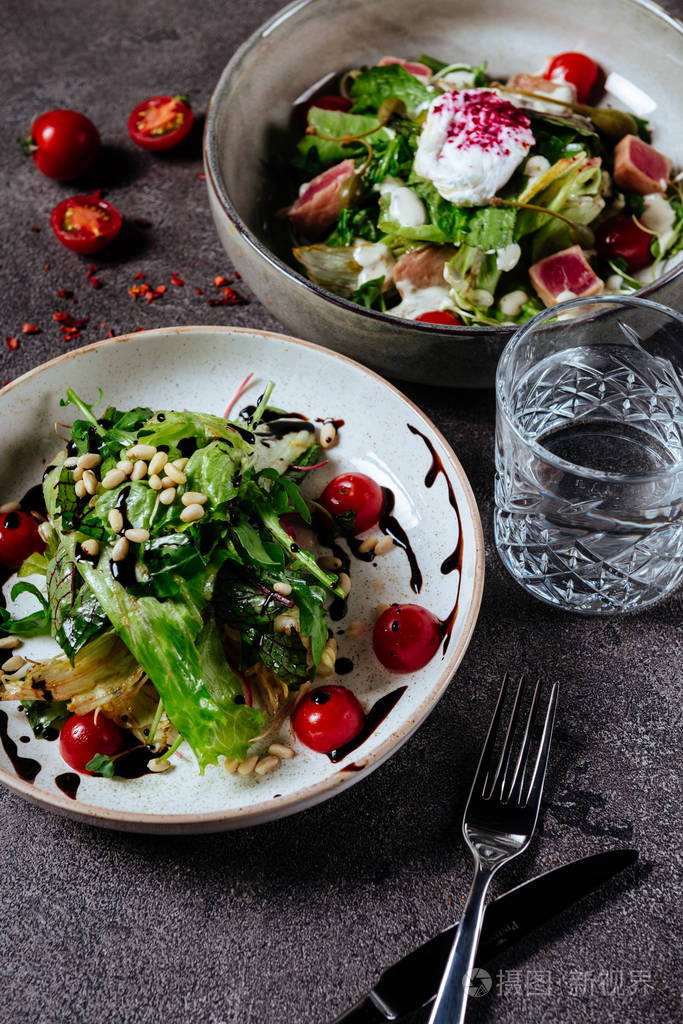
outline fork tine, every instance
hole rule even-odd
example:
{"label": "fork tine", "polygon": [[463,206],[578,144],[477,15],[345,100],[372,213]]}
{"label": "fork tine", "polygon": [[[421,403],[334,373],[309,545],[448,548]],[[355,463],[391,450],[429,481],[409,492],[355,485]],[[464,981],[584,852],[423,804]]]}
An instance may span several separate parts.
{"label": "fork tine", "polygon": [[471,794],[484,794],[488,782],[493,756],[493,752],[509,682],[509,675],[506,671],[503,679],[496,706],[487,735],[471,790]]}
{"label": "fork tine", "polygon": [[487,799],[492,796],[500,783],[499,797],[502,798],[512,753],[512,747],[520,712],[521,698],[526,676],[522,673],[517,689],[501,754],[495,776],[491,784]]}
{"label": "fork tine", "polygon": [[556,682],[552,688],[546,715],[541,742],[528,794],[523,806],[534,805],[537,813],[540,802],[546,770],[555,716],[559,686]]}
{"label": "fork tine", "polygon": [[527,723],[520,751],[517,760],[513,777],[505,794],[501,787],[501,796],[504,801],[514,800],[521,805],[522,794],[527,765],[528,753],[531,741],[531,735],[536,716],[541,686],[539,681],[537,681],[527,719]]}

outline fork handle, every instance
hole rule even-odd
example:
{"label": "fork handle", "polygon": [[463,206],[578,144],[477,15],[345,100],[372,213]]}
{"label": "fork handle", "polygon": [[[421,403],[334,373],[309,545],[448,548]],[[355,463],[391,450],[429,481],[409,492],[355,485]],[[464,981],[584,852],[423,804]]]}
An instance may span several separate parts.
{"label": "fork handle", "polygon": [[460,1024],[464,1021],[469,990],[469,981],[474,962],[484,914],[486,893],[495,869],[482,866],[481,862],[477,861],[474,877],[449,958],[428,1024]]}

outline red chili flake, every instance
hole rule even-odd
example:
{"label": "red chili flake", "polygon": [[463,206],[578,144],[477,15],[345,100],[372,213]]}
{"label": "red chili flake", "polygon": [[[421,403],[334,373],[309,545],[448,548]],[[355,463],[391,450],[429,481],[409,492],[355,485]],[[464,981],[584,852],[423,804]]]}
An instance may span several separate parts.
{"label": "red chili flake", "polygon": [[106,321],[104,321],[100,323],[100,328],[103,329],[106,327]]}
{"label": "red chili flake", "polygon": [[44,270],[46,270],[46,271],[50,269],[50,263],[46,263],[44,266]]}
{"label": "red chili flake", "polygon": [[203,290],[199,288],[195,288],[195,294],[199,296],[204,294],[204,292]]}
{"label": "red chili flake", "polygon": [[3,382],[2,387],[6,387],[11,381],[11,379],[8,379]]}
{"label": "red chili flake", "polygon": [[218,275],[214,277],[213,282],[216,287],[220,287],[228,285],[228,279],[222,275]]}
{"label": "red chili flake", "polygon": [[14,336],[10,336],[5,338],[6,344],[8,349],[12,351],[16,350],[19,346],[19,342],[18,338]]}
{"label": "red chili flake", "polygon": [[145,276],[145,274],[141,272],[137,273],[133,275],[133,280],[143,280]]}
{"label": "red chili flake", "polygon": [[238,271],[234,271],[234,279],[237,280],[241,280],[241,276],[239,272]]}
{"label": "red chili flake", "polygon": [[230,306],[243,303],[245,302],[244,298],[237,293],[230,287],[222,288],[223,296],[221,299],[215,298],[211,298],[207,300],[210,306]]}
{"label": "red chili flake", "polygon": [[57,297],[65,299],[74,301],[74,291],[67,289],[61,289],[56,292]]}
{"label": "red chili flake", "polygon": [[115,333],[113,329],[111,328],[109,328],[107,333],[109,338],[113,338],[115,335]]}
{"label": "red chili flake", "polygon": [[176,286],[180,287],[184,286],[184,281],[176,272],[172,272],[171,277],[171,283]]}
{"label": "red chili flake", "polygon": [[29,230],[33,232],[40,232],[41,230],[40,226],[34,225],[29,225]]}
{"label": "red chili flake", "polygon": [[59,322],[67,320],[69,316],[68,312],[62,311],[55,311],[52,316],[55,321]]}
{"label": "red chili flake", "polygon": [[102,287],[102,283],[98,278],[94,277],[90,277],[89,279],[92,286],[96,290]]}
{"label": "red chili flake", "polygon": [[28,322],[23,324],[22,329],[21,328],[23,334],[35,334],[40,333],[40,328],[34,324]]}
{"label": "red chili flake", "polygon": [[102,197],[102,190],[100,189],[96,189],[91,192],[91,194],[92,198],[97,201],[99,201]]}
{"label": "red chili flake", "polygon": [[197,171],[196,176],[199,180],[204,181],[206,180],[206,174],[203,172],[198,172]]}

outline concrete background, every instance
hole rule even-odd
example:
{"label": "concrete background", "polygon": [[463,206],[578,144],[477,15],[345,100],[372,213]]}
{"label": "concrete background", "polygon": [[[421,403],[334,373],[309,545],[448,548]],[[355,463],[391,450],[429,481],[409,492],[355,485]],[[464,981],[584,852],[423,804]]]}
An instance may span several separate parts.
{"label": "concrete background", "polygon": [[[502,873],[495,891],[588,852],[633,844],[643,864],[495,963],[493,992],[471,1008],[471,1020],[485,1022],[672,1022],[679,1018],[680,964],[672,855],[680,846],[680,765],[681,593],[641,615],[602,621],[565,616],[530,600],[502,570],[492,549],[493,403],[491,395],[400,385],[440,427],[461,459],[480,505],[487,544],[487,580],[479,624],[456,681],[419,733],[370,779],[316,809],[259,829],[211,837],[159,839],[99,831],[52,815],[0,791],[1,1024],[152,1024],[165,1019],[190,1024],[324,1024],[361,995],[386,965],[455,919],[469,886],[470,864],[459,837],[459,819],[503,670],[561,680],[564,686],[541,826],[529,852]],[[232,271],[216,239],[201,178],[200,130],[180,153],[154,158],[128,143],[126,115],[141,98],[159,91],[188,92],[200,114],[223,66],[239,42],[279,5],[278,0],[181,2],[4,0],[0,66],[4,85],[2,148],[3,229],[0,239],[0,384],[55,355],[107,335],[169,324],[229,323],[278,329],[279,324],[239,285],[246,304],[229,308],[208,306],[214,275]],[[97,262],[98,290],[85,277],[91,259],[76,257],[59,246],[47,225],[50,208],[74,189],[45,179],[14,145],[39,111],[70,105],[89,113],[102,131],[106,157],[85,185],[101,188],[127,216],[125,233]],[[168,289],[160,301],[146,305],[126,294],[136,272]],[[52,316],[55,309],[90,318],[79,337],[66,344]],[[40,334],[21,334],[25,321],[39,326]],[[186,282],[183,288],[169,284],[173,270]],[[75,303],[55,296],[63,288],[74,293]],[[12,352],[3,341],[9,336],[21,342]]]}

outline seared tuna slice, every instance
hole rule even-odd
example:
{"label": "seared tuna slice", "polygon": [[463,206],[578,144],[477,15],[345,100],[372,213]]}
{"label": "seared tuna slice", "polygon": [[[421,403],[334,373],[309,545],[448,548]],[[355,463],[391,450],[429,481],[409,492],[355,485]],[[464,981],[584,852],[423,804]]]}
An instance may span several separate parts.
{"label": "seared tuna slice", "polygon": [[622,189],[636,192],[643,195],[666,191],[671,163],[668,158],[636,136],[627,134],[615,146],[614,171],[614,181]]}
{"label": "seared tuna slice", "polygon": [[407,253],[401,256],[396,263],[394,269],[394,278],[398,292],[404,298],[406,288],[419,289],[431,287],[444,284],[443,270],[445,265],[455,252],[453,247],[445,245],[441,246],[431,245]]}
{"label": "seared tuna slice", "polygon": [[401,66],[411,74],[422,79],[429,80],[432,75],[431,69],[425,65],[418,62],[413,62],[405,60],[401,58],[390,56],[385,56],[378,62],[378,66],[387,66],[397,64]]}
{"label": "seared tuna slice", "polygon": [[584,297],[596,294],[602,290],[604,283],[594,272],[587,261],[580,246],[575,245],[539,261],[530,267],[529,274],[533,286],[541,299],[547,307],[574,297]]}
{"label": "seared tuna slice", "polygon": [[299,232],[308,239],[318,239],[333,227],[342,209],[339,194],[341,185],[354,174],[354,160],[347,159],[320,174],[302,187],[299,197],[288,212],[288,217]]}

